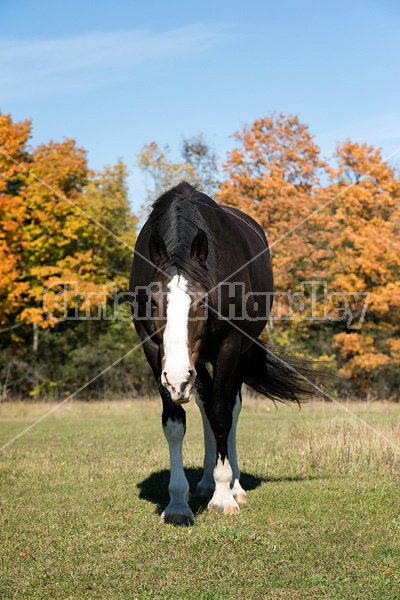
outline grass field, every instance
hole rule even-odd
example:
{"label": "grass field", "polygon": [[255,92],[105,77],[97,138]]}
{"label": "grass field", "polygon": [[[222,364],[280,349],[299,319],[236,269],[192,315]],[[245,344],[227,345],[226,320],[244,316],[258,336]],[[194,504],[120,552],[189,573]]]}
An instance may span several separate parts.
{"label": "grass field", "polygon": [[[0,599],[68,599],[187,599],[351,599],[398,600],[400,596],[400,453],[336,405],[311,402],[299,408],[282,406],[277,410],[270,403],[248,399],[244,404],[238,428],[238,452],[249,503],[238,515],[226,516],[207,512],[205,502],[190,500],[196,519],[193,528],[159,524],[159,514],[168,502],[168,450],[160,425],[160,405],[158,401],[66,404],[7,448],[0,455],[1,504],[0,521],[1,538]],[[400,406],[392,404],[353,404],[346,405],[394,443],[400,443]],[[0,445],[4,444],[48,410],[52,405],[19,403],[0,406]],[[201,476],[202,434],[200,415],[196,406],[189,405],[184,460],[192,492]]]}

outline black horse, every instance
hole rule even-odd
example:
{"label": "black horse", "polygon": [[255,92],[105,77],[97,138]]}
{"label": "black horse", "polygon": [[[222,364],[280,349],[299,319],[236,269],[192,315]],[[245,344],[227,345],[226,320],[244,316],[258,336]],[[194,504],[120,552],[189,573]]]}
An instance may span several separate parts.
{"label": "black horse", "polygon": [[182,443],[185,432],[185,412],[182,405],[194,397],[202,413],[205,444],[204,474],[197,487],[196,495],[211,497],[208,508],[225,514],[239,512],[238,503],[246,503],[246,494],[240,484],[240,474],[236,454],[236,426],[241,407],[241,387],[244,382],[273,400],[297,402],[303,394],[313,392],[312,382],[315,378],[315,371],[294,359],[283,359],[270,352],[258,339],[266,324],[272,304],[273,278],[268,244],[263,229],[251,218],[237,209],[216,204],[211,198],[184,182],[165,193],[154,203],[152,211],[137,240],[132,268],[130,289],[134,297],[133,319],[158,385],[163,404],[162,425],[169,446],[171,466],[169,489],[170,502],[161,516],[162,523],[188,524],[193,522],[193,514],[188,504],[188,483],[183,470]]}

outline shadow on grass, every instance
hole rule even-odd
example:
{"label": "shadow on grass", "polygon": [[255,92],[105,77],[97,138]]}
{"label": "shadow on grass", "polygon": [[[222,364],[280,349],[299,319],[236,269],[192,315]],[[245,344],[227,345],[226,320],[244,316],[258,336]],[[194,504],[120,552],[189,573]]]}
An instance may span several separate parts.
{"label": "shadow on grass", "polygon": [[[165,469],[153,473],[137,485],[140,491],[139,498],[149,501],[156,505],[156,510],[160,515],[169,502],[168,484],[169,482],[169,470]],[[194,496],[197,484],[200,480],[203,474],[203,469],[199,468],[187,467],[185,472],[190,488],[190,496],[189,503],[194,514],[198,514],[204,511],[207,506],[209,499],[205,498],[198,498]],[[254,490],[264,482],[270,482],[299,481],[308,480],[315,477],[307,475],[288,476],[278,477],[269,476],[263,477],[256,476],[242,471],[240,481],[243,487],[247,491]]]}

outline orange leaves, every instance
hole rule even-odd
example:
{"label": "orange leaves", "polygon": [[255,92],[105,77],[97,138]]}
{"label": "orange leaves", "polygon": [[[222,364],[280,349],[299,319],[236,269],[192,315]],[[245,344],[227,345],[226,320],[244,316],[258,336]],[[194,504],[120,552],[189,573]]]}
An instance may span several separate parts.
{"label": "orange leaves", "polygon": [[321,202],[314,192],[320,172],[325,165],[319,158],[319,149],[314,143],[306,125],[300,123],[297,116],[286,117],[281,114],[256,120],[251,127],[247,127],[234,135],[241,145],[231,152],[225,165],[227,177],[216,196],[220,203],[236,206],[256,218],[266,231],[271,246],[275,271],[275,282],[278,290],[287,290],[297,284],[299,273],[307,279],[312,266],[308,259],[313,252],[322,249],[315,237],[315,220],[310,221],[308,228],[301,227],[288,235],[298,224],[320,206]]}
{"label": "orange leaves", "polygon": [[[395,330],[395,324],[399,317],[400,288],[398,284],[400,269],[400,238],[397,231],[398,227],[397,207],[400,201],[400,186],[392,169],[382,162],[380,152],[366,145],[359,145],[346,141],[338,150],[341,173],[346,174],[346,181],[358,182],[336,199],[332,207],[336,234],[333,241],[334,257],[330,265],[332,280],[345,291],[356,290],[364,290],[370,293],[370,301],[365,321],[360,334],[364,337],[363,350],[359,349],[359,355],[365,358],[354,359],[354,367],[363,368],[367,371],[379,370],[394,363],[385,340],[391,330]],[[374,344],[370,345],[369,330],[373,336]],[[368,340],[369,354],[364,350]],[[352,334],[343,334],[348,338],[350,343]]]}
{"label": "orange leaves", "polygon": [[[62,144],[51,141],[32,150],[26,147],[31,123],[13,123],[10,117],[0,116],[0,150],[4,149],[22,161],[22,168],[0,153],[0,164],[3,176],[0,182],[0,215],[1,219],[0,240],[0,325],[22,321],[37,323],[42,327],[53,326],[43,310],[43,295],[45,288],[56,280],[79,283],[81,291],[97,293],[100,284],[114,279],[114,272],[120,272],[117,283],[126,288],[135,234],[136,221],[130,211],[127,195],[125,164],[119,163],[94,177],[87,165],[85,150],[77,147],[74,140],[66,139]],[[108,239],[108,233],[90,220],[91,215],[122,240]],[[96,304],[93,296],[92,305]]]}
{"label": "orange leaves", "polygon": [[394,362],[398,365],[400,365],[400,340],[398,337],[397,339],[393,338],[389,338],[386,340],[386,344],[389,350],[390,355]]}
{"label": "orange leaves", "polygon": [[341,355],[346,358],[342,368],[341,372],[350,377],[362,380],[371,374],[391,365],[392,361],[391,356],[384,352],[379,350],[372,336],[364,335],[361,333],[342,333],[334,336],[333,347],[338,349]]}
{"label": "orange leaves", "polygon": [[[302,280],[326,281],[330,293],[346,294],[351,310],[361,317],[355,293],[370,293],[370,299],[361,330],[356,332],[346,329],[345,322],[323,322],[319,326],[322,335],[328,335],[333,347],[337,352],[347,374],[360,382],[385,369],[398,364],[399,352],[397,341],[400,311],[400,182],[393,169],[383,162],[380,151],[366,144],[361,145],[348,140],[337,147],[337,167],[328,166],[319,158],[319,150],[308,130],[295,116],[279,114],[259,119],[235,134],[238,145],[229,155],[225,164],[226,178],[217,195],[221,203],[236,206],[255,217],[266,231],[270,243],[277,291],[299,290]],[[323,186],[318,177],[324,172]],[[283,326],[296,329],[295,323]],[[321,304],[317,312],[324,312]]]}
{"label": "orange leaves", "polygon": [[378,183],[384,191],[388,190],[393,179],[393,169],[388,168],[387,164],[382,161],[382,156],[380,150],[366,144],[360,144],[352,142],[348,139],[337,147],[337,153],[339,160],[339,168],[337,173],[343,180],[351,183],[364,179],[369,180],[375,184]]}
{"label": "orange leaves", "polygon": [[21,280],[20,262],[21,254],[21,249],[19,241],[20,235],[20,229],[24,221],[26,209],[18,193],[23,182],[24,168],[29,162],[29,157],[25,147],[30,135],[30,122],[13,123],[9,115],[0,114],[0,256],[0,326],[10,324],[10,315],[15,311],[22,301],[23,295],[27,288]]}
{"label": "orange leaves", "polygon": [[[333,347],[337,349],[345,361],[342,370],[350,377],[359,381],[362,389],[370,388],[376,375],[399,364],[398,345],[388,337],[396,332],[400,311],[400,288],[399,284],[400,264],[400,237],[398,233],[398,208],[400,200],[400,186],[392,168],[381,162],[380,152],[366,145],[360,145],[347,141],[338,148],[339,167],[337,174],[346,187],[339,188],[339,194],[330,207],[334,235],[331,240],[333,258],[328,262],[331,284],[343,292],[364,291],[371,295],[364,322],[359,333],[344,332],[334,335]],[[331,186],[333,194],[336,187],[334,182]]]}
{"label": "orange leaves", "polygon": [[[314,144],[306,126],[301,124],[296,116],[290,116],[286,118],[283,114],[256,120],[251,128],[245,127],[242,132],[236,132],[235,137],[242,144],[242,148],[236,148],[230,153],[224,166],[229,178],[225,184],[253,185],[255,177],[259,176],[265,185],[276,192],[294,191],[294,187],[312,185],[316,183],[318,179],[316,171],[319,167],[324,167],[323,162],[319,160],[319,148]],[[224,194],[222,190],[221,201]]]}
{"label": "orange leaves", "polygon": [[28,120],[18,123],[13,123],[10,115],[5,115],[0,113],[0,151],[0,190],[0,194],[9,193],[16,187],[19,179],[25,172],[24,168],[29,162],[29,156],[26,149],[27,142],[30,136],[31,122]]}
{"label": "orange leaves", "polygon": [[350,333],[342,333],[335,336],[333,346],[339,349],[340,353],[345,357],[349,357],[362,354],[365,354],[371,350],[373,346],[373,338],[369,336],[362,337],[359,333],[352,332]]}
{"label": "orange leaves", "polygon": [[72,269],[74,277],[79,276],[86,262],[91,269],[92,254],[81,241],[82,233],[88,226],[86,219],[82,219],[82,214],[70,204],[68,200],[75,203],[87,182],[89,173],[86,163],[85,152],[77,147],[72,139],[59,144],[51,142],[47,145],[41,145],[32,152],[29,173],[25,173],[25,186],[21,189],[20,194],[26,208],[24,223],[21,229],[20,252],[23,278],[30,286],[20,317],[30,322],[40,323],[42,327],[50,325],[43,311],[43,292],[51,277],[56,276],[61,279],[70,278]]}

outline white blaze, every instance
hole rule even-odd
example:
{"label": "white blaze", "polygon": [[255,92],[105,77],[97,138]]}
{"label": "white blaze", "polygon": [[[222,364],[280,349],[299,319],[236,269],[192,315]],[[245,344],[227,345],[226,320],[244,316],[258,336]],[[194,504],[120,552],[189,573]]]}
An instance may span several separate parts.
{"label": "white blaze", "polygon": [[183,276],[175,275],[168,284],[167,307],[166,315],[167,319],[163,340],[164,344],[164,355],[165,361],[162,376],[162,383],[168,387],[168,384],[176,388],[177,394],[180,389],[180,384],[188,380],[190,365],[188,346],[188,322],[190,303],[190,297],[187,291],[187,281]]}

